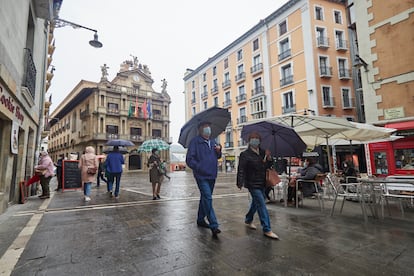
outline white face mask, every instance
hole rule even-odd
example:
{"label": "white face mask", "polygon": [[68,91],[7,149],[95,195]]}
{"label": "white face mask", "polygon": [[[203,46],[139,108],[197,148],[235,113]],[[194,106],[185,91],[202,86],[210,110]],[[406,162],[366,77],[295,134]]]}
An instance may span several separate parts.
{"label": "white face mask", "polygon": [[260,144],[260,139],[256,138],[251,138],[249,142],[249,144],[253,147],[258,147]]}
{"label": "white face mask", "polygon": [[208,125],[208,127],[204,127],[202,131],[203,136],[205,136],[209,137],[211,134],[211,129]]}

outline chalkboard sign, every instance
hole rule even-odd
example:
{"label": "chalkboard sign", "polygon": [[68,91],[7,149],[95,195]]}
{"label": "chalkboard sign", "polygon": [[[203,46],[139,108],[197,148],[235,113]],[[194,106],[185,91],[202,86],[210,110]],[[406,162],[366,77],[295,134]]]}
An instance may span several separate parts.
{"label": "chalkboard sign", "polygon": [[79,161],[77,160],[63,160],[62,165],[62,179],[63,177],[62,185],[62,189],[63,191],[67,189],[81,189],[82,187],[81,175],[81,171],[78,167]]}

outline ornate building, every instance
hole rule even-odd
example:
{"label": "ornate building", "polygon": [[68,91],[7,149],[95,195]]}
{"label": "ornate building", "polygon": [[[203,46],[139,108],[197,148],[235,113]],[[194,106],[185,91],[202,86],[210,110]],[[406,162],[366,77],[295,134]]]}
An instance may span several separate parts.
{"label": "ornate building", "polygon": [[[49,152],[55,160],[59,154],[63,154],[68,157],[81,154],[87,145],[95,147],[97,153],[101,155],[106,149],[106,141],[114,139],[125,139],[134,142],[135,146],[129,148],[130,152],[125,158],[125,170],[144,169],[147,157],[145,153],[139,154],[136,150],[146,139],[159,138],[171,143],[169,127],[170,123],[169,116],[169,107],[171,100],[167,92],[167,82],[163,79],[161,92],[156,92],[152,86],[154,81],[147,65],[140,64],[137,58],[133,56],[133,60],[125,60],[113,81],[108,80],[107,64],[101,65],[102,75],[99,83],[82,80],[52,113],[49,118],[50,131],[49,136]],[[162,159],[169,159],[167,153],[163,152]]]}

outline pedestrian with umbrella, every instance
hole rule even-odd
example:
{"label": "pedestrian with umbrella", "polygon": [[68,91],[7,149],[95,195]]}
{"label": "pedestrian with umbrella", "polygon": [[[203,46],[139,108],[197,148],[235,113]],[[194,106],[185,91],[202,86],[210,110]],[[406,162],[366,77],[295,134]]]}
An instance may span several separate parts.
{"label": "pedestrian with umbrella", "polygon": [[247,149],[240,154],[239,163],[237,173],[237,187],[241,190],[243,186],[248,189],[252,199],[249,209],[245,217],[245,223],[247,227],[256,231],[256,227],[253,223],[254,216],[256,212],[258,213],[263,232],[264,235],[272,239],[279,239],[278,235],[271,231],[270,219],[266,205],[265,200],[266,174],[266,170],[272,166],[272,158],[270,150],[260,148],[261,140],[260,134],[256,132],[251,132],[248,136],[248,141],[249,145]]}
{"label": "pedestrian with umbrella", "polygon": [[[213,206],[212,197],[218,170],[218,159],[222,157],[221,145],[216,144],[211,135],[211,122],[203,121],[198,124],[198,129],[199,135],[194,137],[189,144],[186,159],[187,165],[193,170],[193,174],[198,186],[200,193],[200,198],[197,219],[197,224],[199,227],[203,227],[211,229],[213,237],[217,238],[217,234],[221,233]],[[206,216],[209,223],[204,220]]]}
{"label": "pedestrian with umbrella", "polygon": [[160,169],[161,160],[159,154],[159,150],[156,148],[152,148],[152,153],[148,160],[149,175],[151,184],[152,184],[153,200],[161,199],[159,193],[160,195],[160,189],[162,181],[163,175]]}
{"label": "pedestrian with umbrella", "polygon": [[[111,197],[115,196],[116,200],[117,199],[119,198],[120,186],[120,181],[122,173],[122,166],[124,163],[124,159],[122,155],[119,151],[119,147],[117,146],[113,146],[113,151],[109,152],[106,158],[105,164],[107,173],[108,174],[107,179],[107,185],[108,193]],[[113,186],[115,180],[116,185],[115,190],[113,195]]]}

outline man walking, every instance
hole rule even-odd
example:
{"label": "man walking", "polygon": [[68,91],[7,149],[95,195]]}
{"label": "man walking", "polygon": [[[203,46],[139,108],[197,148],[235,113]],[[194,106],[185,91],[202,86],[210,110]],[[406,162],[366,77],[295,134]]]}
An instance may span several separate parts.
{"label": "man walking", "polygon": [[[218,159],[222,157],[221,146],[216,144],[214,140],[210,140],[211,132],[210,122],[201,122],[198,126],[199,135],[192,139],[189,145],[186,157],[186,164],[193,170],[193,174],[198,186],[200,193],[200,199],[197,220],[197,225],[200,227],[210,228],[214,237],[217,237],[217,234],[221,233],[212,203],[212,196],[217,176],[218,164]],[[205,217],[207,217],[209,224],[205,221]]]}

